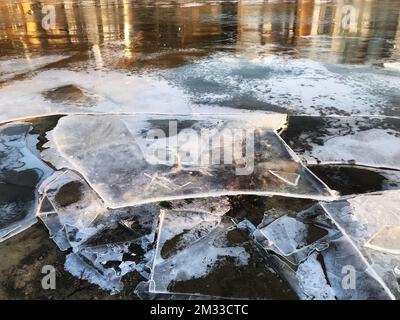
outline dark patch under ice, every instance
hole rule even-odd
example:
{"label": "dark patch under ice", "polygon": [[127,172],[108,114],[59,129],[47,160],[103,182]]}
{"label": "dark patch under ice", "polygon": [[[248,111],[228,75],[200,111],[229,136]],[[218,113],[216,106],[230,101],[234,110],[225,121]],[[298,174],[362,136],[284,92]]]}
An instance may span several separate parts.
{"label": "dark patch under ice", "polygon": [[0,126],[0,242],[29,227],[36,222],[36,211],[38,199],[38,188],[43,180],[53,171],[30,151],[36,148],[29,143],[37,143],[37,140],[28,138],[31,125],[27,123],[13,123]]}
{"label": "dark patch under ice", "polygon": [[354,164],[382,168],[400,169],[399,161],[400,153],[400,118],[362,117],[312,117],[294,116],[289,118],[288,128],[282,133],[282,137],[297,154],[306,162],[310,164]]}

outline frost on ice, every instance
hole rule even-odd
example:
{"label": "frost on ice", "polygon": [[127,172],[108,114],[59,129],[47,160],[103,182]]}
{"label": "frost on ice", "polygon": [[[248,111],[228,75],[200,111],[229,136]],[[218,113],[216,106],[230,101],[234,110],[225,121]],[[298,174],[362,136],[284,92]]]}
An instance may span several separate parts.
{"label": "frost on ice", "polygon": [[0,82],[11,79],[16,76],[32,71],[36,70],[43,67],[59,61],[68,58],[68,56],[56,55],[52,55],[48,56],[34,57],[24,59],[22,58],[6,59],[8,60],[0,59]]}
{"label": "frost on ice", "polygon": [[4,121],[37,116],[51,115],[57,113],[110,113],[111,109],[113,113],[123,112],[132,113],[191,113],[192,109],[183,91],[172,86],[166,81],[156,76],[142,76],[113,71],[104,72],[90,69],[85,72],[78,72],[70,70],[56,70],[50,69],[23,80],[6,84],[0,88],[0,94],[2,101],[0,108],[0,121]]}
{"label": "frost on ice", "polygon": [[[361,66],[347,65],[349,66],[324,64],[313,60],[266,54],[253,47],[246,52],[233,54],[216,54],[206,59],[170,70],[165,71],[165,76],[179,86],[186,89],[193,101],[199,104],[245,109],[267,110],[298,115],[347,115],[366,114],[370,115],[385,114],[389,108],[397,108],[396,102],[392,102],[388,97],[398,95],[398,73],[388,73],[370,66],[365,67],[359,72],[353,72],[355,68],[359,70]],[[394,69],[394,65],[386,65]]]}
{"label": "frost on ice", "polygon": [[53,171],[45,165],[37,156],[35,151],[37,140],[35,136],[28,134],[31,129],[31,125],[27,123],[14,123],[4,125],[0,127],[0,242],[29,227],[36,222],[35,214],[37,209],[38,195],[37,189],[44,179]]}
{"label": "frost on ice", "polygon": [[[72,115],[61,118],[51,135],[51,142],[47,145],[52,147],[54,152],[47,153],[45,159],[57,167],[68,167],[81,173],[108,206],[114,208],[150,202],[175,199],[245,193],[262,194],[288,194],[318,198],[331,196],[330,190],[298,161],[296,157],[285,145],[275,131],[285,120],[285,115],[267,114],[249,114],[245,116],[212,115],[202,116],[118,116]],[[176,133],[170,129],[175,124]]]}
{"label": "frost on ice", "polygon": [[295,116],[289,118],[289,127],[283,134],[284,139],[296,153],[308,163],[313,164],[317,163],[328,164],[354,164],[382,168],[400,169],[399,161],[400,155],[400,120],[396,118],[352,117],[299,117]]}

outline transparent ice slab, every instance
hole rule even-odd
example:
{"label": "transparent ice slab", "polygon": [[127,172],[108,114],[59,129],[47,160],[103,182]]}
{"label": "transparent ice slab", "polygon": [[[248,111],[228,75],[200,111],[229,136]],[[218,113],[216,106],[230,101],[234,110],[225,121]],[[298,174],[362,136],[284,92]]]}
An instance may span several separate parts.
{"label": "transparent ice slab", "polygon": [[284,139],[295,152],[308,163],[313,164],[319,163],[326,164],[355,164],[374,167],[400,169],[400,163],[398,160],[400,156],[400,119],[388,117],[364,117],[360,116],[342,117],[309,117],[295,116],[289,118],[289,122],[288,129],[281,135]]}
{"label": "transparent ice slab", "polygon": [[329,232],[322,233],[322,229],[317,243],[307,243],[307,238],[310,232],[310,226],[292,217],[284,216],[279,218],[267,226],[260,229],[256,235],[261,242],[262,237],[265,237],[264,245],[266,250],[272,250],[285,257],[293,263],[297,264],[306,259],[310,252],[317,250],[322,250],[328,246],[328,242],[324,238]]}
{"label": "transparent ice slab", "polygon": [[[219,255],[226,255],[233,254],[228,250],[221,249],[220,252],[216,249],[212,250],[206,246],[198,245],[188,253],[187,247],[194,243],[203,243],[199,241],[211,232],[218,233],[216,230],[221,230],[220,222],[222,217],[219,214],[215,215],[192,211],[161,211],[156,251],[152,270],[150,291],[154,293],[168,293],[168,285],[173,281],[186,280],[195,277],[200,277],[207,273],[208,265],[213,265],[216,261]],[[191,261],[189,259],[196,259]]]}
{"label": "transparent ice slab", "polygon": [[378,279],[380,279],[391,293],[392,297],[400,298],[400,293],[399,289],[400,275],[396,271],[400,263],[400,256],[397,251],[399,240],[397,231],[400,224],[399,199],[400,195],[399,191],[386,191],[380,194],[362,195],[343,201],[328,203],[324,203],[323,206],[338,226],[351,240],[369,265],[372,271]]}
{"label": "transparent ice slab", "polygon": [[[360,253],[354,248],[352,244],[341,232],[327,214],[323,207],[317,203],[311,203],[309,208],[301,209],[296,213],[290,210],[291,206],[277,210],[280,206],[278,199],[270,198],[270,202],[274,203],[276,209],[267,211],[260,225],[251,232],[256,243],[262,248],[266,258],[266,262],[279,274],[289,282],[296,293],[301,299],[389,299],[390,297]],[[343,286],[348,266],[354,267],[355,286],[350,288]]]}
{"label": "transparent ice slab", "polygon": [[321,252],[323,258],[323,262],[327,278],[335,293],[336,298],[340,300],[386,300],[391,299],[391,295],[382,283],[377,277],[370,265],[365,261],[358,251],[350,242],[347,236],[341,235],[340,237],[331,240],[328,249]]}
{"label": "transparent ice slab", "polygon": [[[116,209],[108,209],[102,201],[81,176],[71,170],[57,171],[42,184],[41,191],[43,196],[40,206],[38,215],[48,229],[52,239],[62,251],[70,249],[73,251],[66,258],[65,269],[75,276],[88,281],[114,293],[122,291],[124,277],[131,277],[131,273],[138,273],[142,279],[148,279],[150,274],[154,254],[155,236],[160,209],[168,207],[171,212],[194,209],[198,211],[193,218],[198,222],[203,217],[210,215],[219,220],[221,216],[230,210],[230,205],[227,198],[187,199],[171,202],[165,201],[159,204],[144,205],[136,207],[128,207]],[[192,230],[187,230],[187,234],[182,239],[183,243],[192,241],[199,236],[196,231],[201,232],[200,228]],[[204,230],[215,225],[210,221],[201,225]],[[185,225],[176,225],[177,229]]]}
{"label": "transparent ice slab", "polygon": [[107,210],[102,201],[81,177],[76,173],[70,170],[57,171],[42,184],[40,191],[44,197],[42,201],[38,216],[44,223],[49,230],[50,236],[59,247],[63,251],[69,248],[78,246],[86,239],[99,230],[94,224],[95,219],[100,215],[105,215]]}
{"label": "transparent ice slab", "polygon": [[26,229],[36,222],[36,214],[38,198],[38,189],[43,180],[51,174],[52,170],[45,165],[31,150],[34,150],[37,139],[29,135],[31,128],[30,123],[12,123],[0,126],[0,242]]}
{"label": "transparent ice slab", "polygon": [[338,232],[336,228],[325,215],[323,210],[317,203],[304,210],[295,213],[290,210],[271,210],[266,212],[262,221],[253,234],[256,241],[266,250],[270,250],[276,253],[285,261],[296,266],[303,262],[315,251],[321,252],[329,246],[330,239],[336,236]]}
{"label": "transparent ice slab", "polygon": [[384,226],[367,242],[365,246],[379,251],[386,252],[392,254],[400,255],[400,225],[395,226]]}
{"label": "transparent ice slab", "polygon": [[[285,115],[269,114],[247,114],[246,116],[228,115],[180,116],[127,116],[72,115],[61,118],[58,124],[52,133],[50,148],[56,148],[58,154],[47,152],[43,157],[57,167],[69,167],[81,173],[88,182],[110,208],[123,207],[158,201],[197,197],[242,194],[289,194],[301,197],[324,198],[331,196],[330,190],[318,179],[304,167],[285,145],[274,130],[280,127],[285,121]],[[223,142],[219,146],[209,141],[220,141],[223,136]],[[205,131],[210,135],[201,135]]]}
{"label": "transparent ice slab", "polygon": [[263,263],[263,258],[242,229],[247,225],[235,225],[230,219],[209,213],[208,216],[194,211],[167,211],[162,212],[154,261],[148,291],[153,294],[184,294],[207,295],[215,297],[234,298],[270,298],[297,299],[289,285]]}

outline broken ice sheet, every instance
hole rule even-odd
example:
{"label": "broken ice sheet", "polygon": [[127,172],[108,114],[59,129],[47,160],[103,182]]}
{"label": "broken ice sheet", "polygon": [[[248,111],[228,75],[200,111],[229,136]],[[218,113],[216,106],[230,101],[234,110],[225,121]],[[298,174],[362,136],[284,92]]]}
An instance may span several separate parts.
{"label": "broken ice sheet", "polygon": [[[266,239],[265,244],[265,249],[272,250],[285,257],[286,257],[295,264],[299,264],[303,260],[314,250],[322,250],[328,246],[328,242],[323,239],[329,233],[318,227],[305,224],[293,217],[289,217],[284,215],[265,227],[259,229],[259,233]],[[308,244],[308,239],[312,239],[315,241]],[[309,234],[314,231],[313,235]]]}
{"label": "broken ice sheet", "polygon": [[[369,266],[347,238],[343,236],[341,232],[318,203],[308,203],[309,208],[304,208],[307,204],[304,199],[302,205],[298,206],[297,212],[290,210],[293,205],[286,208],[278,203],[285,201],[272,197],[268,200],[275,204],[275,210],[268,210],[265,214],[264,219],[253,233],[255,241],[265,250],[266,260],[276,272],[288,281],[295,292],[302,299],[388,299],[389,296],[385,289],[370,270]],[[344,288],[342,284],[345,275],[343,270],[349,266],[354,266],[355,275],[355,288]],[[265,237],[261,231],[266,228],[268,229],[269,241],[265,241]],[[285,256],[282,252],[286,248],[292,254]],[[275,240],[274,244],[271,240]]]}
{"label": "broken ice sheet", "polygon": [[136,271],[144,274],[145,262],[150,257],[144,257],[145,255],[137,242],[133,241],[118,243],[114,243],[98,246],[88,247],[84,246],[77,251],[68,255],[65,264],[65,269],[75,276],[87,280],[92,283],[99,285],[103,289],[108,290],[114,293],[121,291],[123,287],[122,279],[129,273]]}
{"label": "broken ice sheet", "polygon": [[32,126],[28,123],[11,123],[0,126],[0,242],[29,227],[36,222],[36,213],[38,198],[38,189],[43,180],[51,174],[52,170],[48,167],[31,152],[35,149],[36,139],[28,134]]}
{"label": "broken ice sheet", "polygon": [[363,117],[359,116],[345,117],[312,117],[294,116],[289,118],[289,122],[287,130],[282,133],[282,137],[297,154],[309,164],[323,163],[324,164],[354,164],[375,167],[400,169],[399,161],[400,153],[400,119],[395,118]]}
{"label": "broken ice sheet", "polygon": [[201,213],[190,211],[168,211],[162,212],[157,245],[151,277],[149,290],[153,293],[179,293],[207,295],[229,298],[271,298],[296,299],[296,296],[287,283],[283,281],[265,265],[262,257],[254,248],[248,238],[228,219],[219,215]]}
{"label": "broken ice sheet", "polygon": [[323,265],[328,280],[335,293],[336,298],[340,300],[384,300],[391,299],[391,295],[376,275],[374,271],[344,234],[339,237],[331,240],[328,249],[321,252],[323,259]]}
{"label": "broken ice sheet", "polygon": [[[186,198],[235,194],[292,194],[300,197],[325,198],[331,196],[330,190],[301,164],[285,145],[274,130],[283,125],[286,115],[256,113],[243,115],[164,116],[138,115],[134,116],[90,115],[72,115],[61,118],[51,135],[51,141],[47,145],[53,151],[44,153],[44,158],[57,167],[69,167],[81,173],[88,182],[101,197],[108,207],[115,208],[141,204],[148,202]],[[148,137],[155,132],[159,135],[152,138]],[[201,134],[207,129],[206,138]],[[244,133],[241,137],[237,132]]]}
{"label": "broken ice sheet", "polygon": [[[204,216],[210,214],[219,217],[230,209],[227,199],[188,199],[172,202],[115,209],[106,208],[103,202],[84,180],[76,173],[70,170],[56,172],[45,181],[41,188],[43,198],[40,205],[39,216],[49,230],[50,236],[62,251],[72,248],[72,252],[66,258],[65,269],[75,276],[98,285],[103,289],[115,293],[121,291],[124,286],[124,279],[131,279],[133,273],[143,280],[148,279],[154,252],[153,248],[157,223],[161,205],[169,207],[172,211],[176,210],[196,208],[198,214]],[[197,235],[188,232],[188,240]]]}
{"label": "broken ice sheet", "polygon": [[112,293],[120,292],[124,286],[124,279],[130,279],[134,272],[139,279],[146,280],[149,278],[149,271],[150,263],[153,258],[153,245],[155,238],[155,233],[159,208],[156,206],[142,206],[134,208],[124,208],[116,210],[108,210],[107,213],[97,217],[96,221],[92,225],[92,234],[81,241],[78,246],[75,246],[71,254],[67,256],[65,267],[70,273],[82,279],[98,285],[103,289],[108,290]]}
{"label": "broken ice sheet", "polygon": [[299,279],[300,285],[305,295],[314,299],[319,300],[335,300],[334,290],[329,286],[322,267],[320,263],[317,259],[319,253],[313,252],[304,262],[300,264],[297,270],[296,275]]}
{"label": "broken ice sheet", "polygon": [[[107,210],[102,201],[80,176],[71,170],[67,170],[56,172],[43,183],[40,190],[44,196],[41,209],[38,214],[49,230],[51,236],[61,250],[66,250],[70,245],[77,246],[84,240],[97,231],[93,224],[93,222],[98,215],[106,214]],[[50,212],[51,208],[55,211]]]}
{"label": "broken ice sheet", "polygon": [[[400,256],[393,251],[398,245],[399,240],[395,232],[400,225],[400,215],[398,202],[400,195],[399,191],[386,191],[380,194],[362,195],[346,200],[328,203],[324,203],[323,206],[335,222],[344,233],[348,235],[368,263],[378,279],[380,279],[391,293],[392,297],[400,298],[399,283],[399,275],[395,272],[400,264]],[[385,234],[381,233],[384,228],[390,228],[391,232]]]}

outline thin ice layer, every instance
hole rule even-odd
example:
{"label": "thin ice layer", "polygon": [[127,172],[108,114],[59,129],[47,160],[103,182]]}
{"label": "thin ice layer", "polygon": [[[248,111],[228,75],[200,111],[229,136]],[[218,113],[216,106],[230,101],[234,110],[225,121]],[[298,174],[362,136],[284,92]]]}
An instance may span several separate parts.
{"label": "thin ice layer", "polygon": [[[288,281],[301,299],[386,299],[390,298],[384,287],[376,278],[370,267],[348,239],[344,237],[319,204],[315,204],[310,207],[297,213],[291,213],[288,209],[286,213],[266,212],[263,221],[253,232],[254,240],[265,250],[266,260],[274,269],[278,273]],[[297,249],[286,257],[282,252],[287,246]],[[267,240],[261,231],[266,228],[270,230]],[[279,227],[283,232],[277,232],[275,238],[273,230],[278,231]],[[325,229],[325,233],[320,232]],[[350,276],[346,277],[351,272]]]}
{"label": "thin ice layer", "polygon": [[[60,113],[173,113],[188,113],[193,112],[188,99],[183,91],[174,87],[166,81],[156,76],[136,75],[115,71],[101,71],[90,69],[84,72],[65,70],[46,70],[30,78],[7,84],[0,88],[0,94],[2,101],[0,108],[0,122],[9,120]],[[69,85],[94,98],[95,103],[77,104],[66,103],[65,90]]]}
{"label": "thin ice layer", "polygon": [[125,208],[117,210],[113,210],[106,208],[103,202],[79,175],[70,170],[56,172],[48,178],[41,187],[41,192],[44,196],[38,214],[48,229],[52,240],[56,243],[60,250],[64,251],[71,248],[73,252],[66,257],[65,269],[75,276],[88,281],[114,293],[118,292],[123,289],[122,277],[134,271],[138,272],[144,277],[148,277],[147,264],[153,257],[149,247],[154,241],[155,224],[159,209],[145,206],[136,208]]}
{"label": "thin ice layer", "polygon": [[317,259],[318,253],[314,251],[307,259],[307,260],[300,264],[297,270],[296,275],[298,277],[302,290],[306,296],[310,297],[317,300],[335,300],[335,292],[328,283],[326,278],[322,267],[320,263]]}
{"label": "thin ice layer", "polygon": [[346,236],[341,235],[331,240],[328,248],[321,252],[323,264],[327,279],[335,294],[337,300],[386,300],[392,298],[380,281],[377,280],[373,270],[354,247]]}
{"label": "thin ice layer", "polygon": [[208,295],[230,298],[269,298],[296,299],[295,295],[288,285],[276,274],[263,263],[263,259],[239,225],[234,225],[230,220],[211,213],[207,214],[187,211],[166,211],[162,213],[156,250],[149,288],[150,293],[170,293]]}
{"label": "thin ice layer", "polygon": [[269,241],[271,245],[275,247],[277,251],[281,252],[285,256],[289,255],[301,247],[305,245],[305,240],[307,233],[307,226],[303,223],[291,217],[283,216],[260,230],[261,234],[266,237]]}
{"label": "thin ice layer", "polygon": [[[40,189],[41,193],[44,197],[41,210],[38,213],[38,217],[44,222],[50,233],[50,237],[54,240],[61,250],[65,250],[72,246],[75,247],[99,230],[92,224],[98,216],[107,214],[107,210],[102,201],[80,176],[71,170],[57,171],[44,182]],[[47,200],[51,210],[44,210],[43,206]]]}
{"label": "thin ice layer", "polygon": [[366,247],[380,251],[385,252],[392,254],[400,255],[400,225],[395,226],[384,226],[366,243]]}
{"label": "thin ice layer", "polygon": [[12,123],[0,127],[0,242],[26,229],[36,222],[36,213],[38,198],[38,189],[41,183],[49,174],[53,171],[34,155],[31,150],[36,147],[30,143],[37,143],[37,139],[28,138],[28,134],[32,126],[27,123]]}
{"label": "thin ice layer", "polygon": [[325,64],[307,59],[292,58],[287,56],[265,54],[259,51],[254,46],[242,53],[218,53],[208,58],[164,72],[165,76],[187,90],[194,101],[201,104],[263,110],[270,110],[295,114],[317,115],[384,114],[387,109],[392,108],[396,112],[396,102],[391,101],[389,97],[398,95],[398,74],[387,74],[373,67],[349,66]]}
{"label": "thin ice layer", "polygon": [[[124,286],[122,281],[124,277],[133,277],[131,273],[139,274],[141,279],[148,279],[153,259],[155,235],[160,209],[167,207],[173,212],[196,209],[195,221],[211,214],[218,222],[221,216],[231,209],[227,198],[189,199],[135,207],[128,207],[116,209],[109,209],[83,179],[76,173],[70,170],[55,172],[42,184],[41,191],[43,198],[40,204],[38,216],[48,228],[51,238],[58,246],[63,251],[71,249],[72,253],[68,255],[65,264],[65,269],[75,276],[88,281],[114,293],[121,291]],[[200,235],[196,233],[216,225],[209,219],[208,223],[203,223],[201,228],[187,229],[179,244],[182,248],[186,242],[190,242]],[[175,228],[184,227],[183,222]]]}
{"label": "thin ice layer", "polygon": [[399,161],[400,153],[400,119],[396,118],[352,117],[337,117],[333,118],[325,117],[295,117],[289,117],[289,123],[288,128],[282,135],[283,139],[288,143],[290,147],[306,161],[311,164],[319,163],[328,164],[326,163],[345,164],[349,163],[374,167],[379,167],[396,169],[400,169]]}
{"label": "thin ice layer", "polygon": [[19,58],[9,59],[5,60],[5,59],[0,60],[0,82],[8,80],[12,78],[17,75],[23,74],[27,72],[33,71],[45,66],[59,61],[68,58],[68,56],[58,55],[48,55],[50,56],[33,57]]}
{"label": "thin ice layer", "polygon": [[[245,116],[224,115],[190,116],[114,116],[76,115],[62,117],[53,132],[51,146],[56,146],[59,153],[66,161],[60,166],[69,166],[81,173],[109,207],[115,208],[157,201],[214,195],[243,194],[288,194],[319,198],[331,195],[325,185],[300,164],[274,131],[284,122],[285,115],[249,114]],[[58,165],[60,157],[51,156],[45,159]],[[289,175],[296,175],[295,180]]]}
{"label": "thin ice layer", "polygon": [[[348,200],[323,204],[326,210],[338,226],[347,234],[364,257],[364,258],[370,265],[377,278],[381,278],[392,295],[399,298],[399,276],[396,272],[396,267],[400,266],[400,256],[391,250],[398,247],[398,238],[391,233],[382,234],[382,228],[390,226],[390,230],[396,230],[400,225],[400,213],[398,203],[400,195],[399,191],[387,191],[380,194],[366,195],[362,195]],[[372,245],[374,241],[378,241],[379,245]]]}
{"label": "thin ice layer", "polygon": [[329,240],[337,234],[337,229],[326,218],[318,203],[302,211],[293,213],[289,210],[267,211],[261,223],[254,232],[254,236],[257,242],[266,250],[270,250],[281,256],[282,259],[293,265],[298,265],[305,261],[312,252],[325,250],[329,245]]}
{"label": "thin ice layer", "polygon": [[[97,217],[91,224],[92,235],[86,238],[73,248],[74,253],[67,256],[65,266],[66,270],[79,278],[84,279],[114,293],[121,291],[123,287],[122,279],[131,277],[131,273],[139,273],[142,279],[149,279],[150,269],[154,257],[155,233],[161,206],[168,206],[172,212],[178,212],[195,207],[199,216],[194,216],[194,219],[205,216],[211,212],[217,218],[229,210],[229,205],[227,199],[208,198],[210,199],[190,199],[179,201],[133,207],[122,208],[116,210],[108,209],[107,213]],[[194,232],[200,229],[188,230],[186,236],[182,239],[182,243],[195,239],[199,235]],[[185,227],[184,223],[179,225],[175,228]],[[82,216],[85,211],[78,211]],[[202,228],[208,228],[204,224]]]}
{"label": "thin ice layer", "polygon": [[243,248],[224,245],[221,246],[217,244],[218,234],[233,224],[226,222],[221,224],[221,216],[187,211],[164,211],[161,215],[157,245],[151,277],[150,291],[154,293],[169,293],[168,288],[172,281],[183,281],[204,276],[214,267],[220,257],[232,257],[236,259],[238,264],[245,263],[248,257],[247,253]]}
{"label": "thin ice layer", "polygon": [[[205,258],[204,256],[206,248],[202,251],[203,246],[199,246],[198,250],[192,249],[188,255],[187,247],[198,242],[219,226],[221,219],[220,214],[213,215],[207,212],[185,211],[162,211],[160,217],[159,229],[156,249],[151,276],[151,283],[150,291],[154,293],[167,293],[169,284],[174,280],[186,280],[195,277],[200,277],[207,272],[209,266],[215,263],[219,253],[223,254],[223,250],[220,252],[210,250]],[[187,264],[185,265],[185,259],[196,259],[190,264],[194,266],[189,269]],[[229,251],[225,251],[226,255],[229,255]]]}

